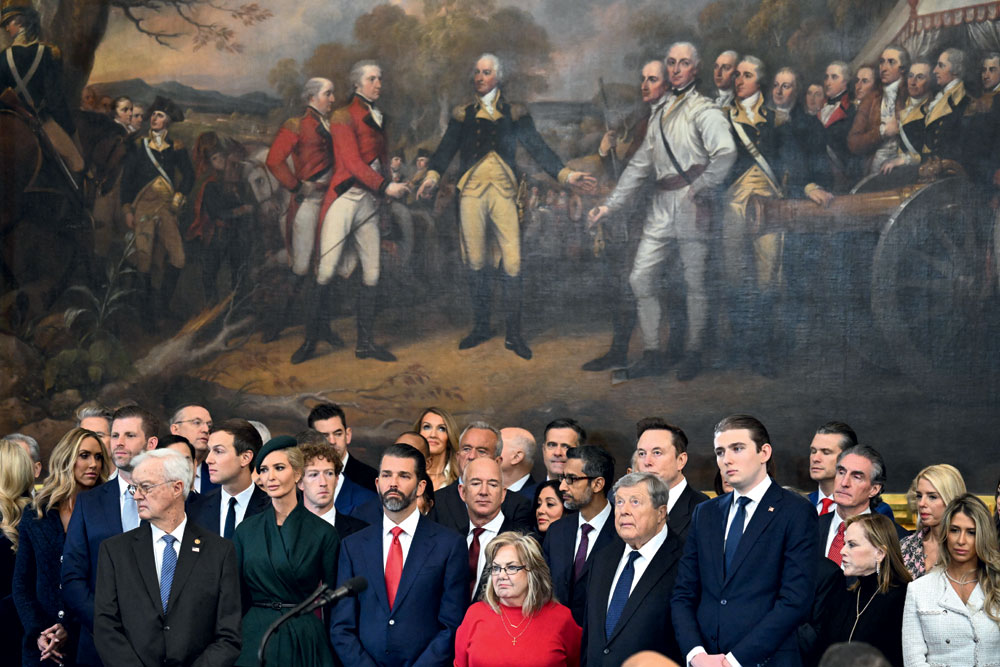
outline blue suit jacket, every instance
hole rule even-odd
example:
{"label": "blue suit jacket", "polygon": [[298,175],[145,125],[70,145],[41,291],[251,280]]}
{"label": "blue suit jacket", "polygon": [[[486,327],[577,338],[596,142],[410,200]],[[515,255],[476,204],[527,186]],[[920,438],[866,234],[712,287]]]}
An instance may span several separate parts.
{"label": "blue suit jacket", "polygon": [[344,476],[342,488],[336,498],[334,505],[338,513],[348,514],[353,516],[356,509],[365,503],[374,500],[378,498],[377,494],[363,487]]}
{"label": "blue suit jacket", "polygon": [[393,607],[389,608],[384,580],[382,520],[346,538],[341,544],[338,572],[338,586],[354,576],[362,576],[368,580],[368,588],[357,597],[340,601],[333,609],[330,633],[335,652],[345,666],[449,666],[453,662],[455,633],[464,618],[469,596],[468,550],[461,536],[421,516],[411,542]]}
{"label": "blue suit jacket", "polygon": [[[872,510],[888,517],[895,522],[893,510],[888,504],[881,500],[878,505]],[[816,490],[808,494],[808,498],[815,510],[815,506],[819,503],[819,491]]]}
{"label": "blue suit jacket", "polygon": [[92,490],[79,494],[68,526],[63,552],[61,576],[65,606],[81,626],[76,662],[81,665],[102,665],[93,641],[94,606],[97,568],[100,544],[106,539],[122,533],[121,513],[119,501],[119,487],[117,478],[107,482]]}
{"label": "blue suit jacket", "polygon": [[798,495],[783,489],[772,481],[744,532],[731,567],[725,572],[724,561],[725,529],[732,502],[732,493],[696,505],[675,584],[671,608],[676,635],[683,657],[699,644],[710,654],[732,653],[743,666],[760,665],[798,667],[802,664],[797,642],[796,628],[809,618],[815,591],[816,570],[819,554],[816,536],[817,517],[814,507]]}

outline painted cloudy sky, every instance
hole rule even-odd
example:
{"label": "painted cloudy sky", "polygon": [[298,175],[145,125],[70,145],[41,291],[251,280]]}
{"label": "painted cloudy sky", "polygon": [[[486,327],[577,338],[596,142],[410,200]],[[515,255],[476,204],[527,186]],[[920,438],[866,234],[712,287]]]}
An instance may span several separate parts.
{"label": "painted cloudy sky", "polygon": [[[275,17],[251,28],[239,28],[239,40],[246,50],[240,55],[223,54],[209,48],[194,53],[186,39],[177,43],[177,50],[158,46],[148,37],[140,34],[120,15],[114,14],[104,41],[98,51],[92,77],[92,81],[110,81],[139,77],[152,83],[173,79],[189,85],[231,93],[267,90],[267,73],[278,59],[293,58],[301,62],[309,56],[316,45],[332,41],[350,41],[355,18],[380,3],[352,0],[258,0],[275,13]],[[514,6],[531,12],[537,21],[546,28],[554,48],[554,65],[545,99],[589,99],[594,93],[596,78],[601,76],[610,81],[633,81],[637,76],[623,66],[622,55],[635,41],[628,33],[628,19],[650,6],[676,5],[679,19],[694,25],[696,13],[708,0],[566,0],[498,0],[497,6]],[[394,3],[418,8],[420,0],[401,0]]]}

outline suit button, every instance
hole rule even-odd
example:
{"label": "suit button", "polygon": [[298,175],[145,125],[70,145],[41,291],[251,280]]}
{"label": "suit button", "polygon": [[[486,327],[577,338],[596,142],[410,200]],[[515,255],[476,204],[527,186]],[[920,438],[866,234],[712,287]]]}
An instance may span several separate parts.
{"label": "suit button", "polygon": [[170,631],[170,626],[165,626],[164,629],[166,631]]}
{"label": "suit button", "polygon": [[605,648],[603,652],[606,656],[607,655],[610,653],[610,650],[606,648]]}
{"label": "suit button", "polygon": [[945,639],[945,643],[948,644],[950,644],[950,639]]}
{"label": "suit button", "polygon": [[726,599],[722,599],[720,602],[720,604],[724,606],[727,605],[727,601]]}
{"label": "suit button", "polygon": [[388,623],[389,623],[390,626],[393,626],[395,624],[395,620],[394,619],[390,619]]}
{"label": "suit button", "polygon": [[63,619],[65,616],[65,612],[62,610],[60,610],[57,615],[57,616],[59,619]]}

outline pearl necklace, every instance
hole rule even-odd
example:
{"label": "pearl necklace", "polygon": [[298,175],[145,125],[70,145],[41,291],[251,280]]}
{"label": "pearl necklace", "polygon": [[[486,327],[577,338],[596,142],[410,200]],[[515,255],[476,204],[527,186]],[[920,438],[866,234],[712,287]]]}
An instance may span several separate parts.
{"label": "pearl necklace", "polygon": [[966,585],[977,582],[978,578],[977,576],[974,576],[970,579],[963,579],[959,580],[954,577],[945,569],[945,574],[947,578],[956,584],[961,586]]}

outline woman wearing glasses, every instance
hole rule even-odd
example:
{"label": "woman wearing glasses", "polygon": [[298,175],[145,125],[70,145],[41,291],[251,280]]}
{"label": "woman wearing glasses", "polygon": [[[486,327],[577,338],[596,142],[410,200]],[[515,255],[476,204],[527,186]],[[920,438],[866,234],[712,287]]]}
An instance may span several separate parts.
{"label": "woman wearing glasses", "polygon": [[471,606],[457,631],[454,663],[456,667],[479,667],[517,665],[521,667],[547,667],[559,665],[579,666],[582,629],[574,622],[570,610],[554,600],[550,571],[535,540],[531,537],[515,532],[504,532],[486,546],[486,560],[491,579],[484,600]]}
{"label": "woman wearing glasses", "polygon": [[[234,540],[242,578],[244,611],[242,652],[236,664],[242,666],[258,666],[257,654],[266,629],[276,620],[310,595],[321,581],[333,586],[336,581],[340,539],[334,527],[311,512],[298,500],[297,486],[303,475],[304,461],[295,439],[289,436],[279,436],[268,441],[260,451],[255,463],[262,487],[272,500],[272,508],[245,519],[236,529]],[[269,639],[265,661],[270,666],[296,667],[331,666],[335,664],[326,627],[315,614],[304,614],[287,621]]]}

